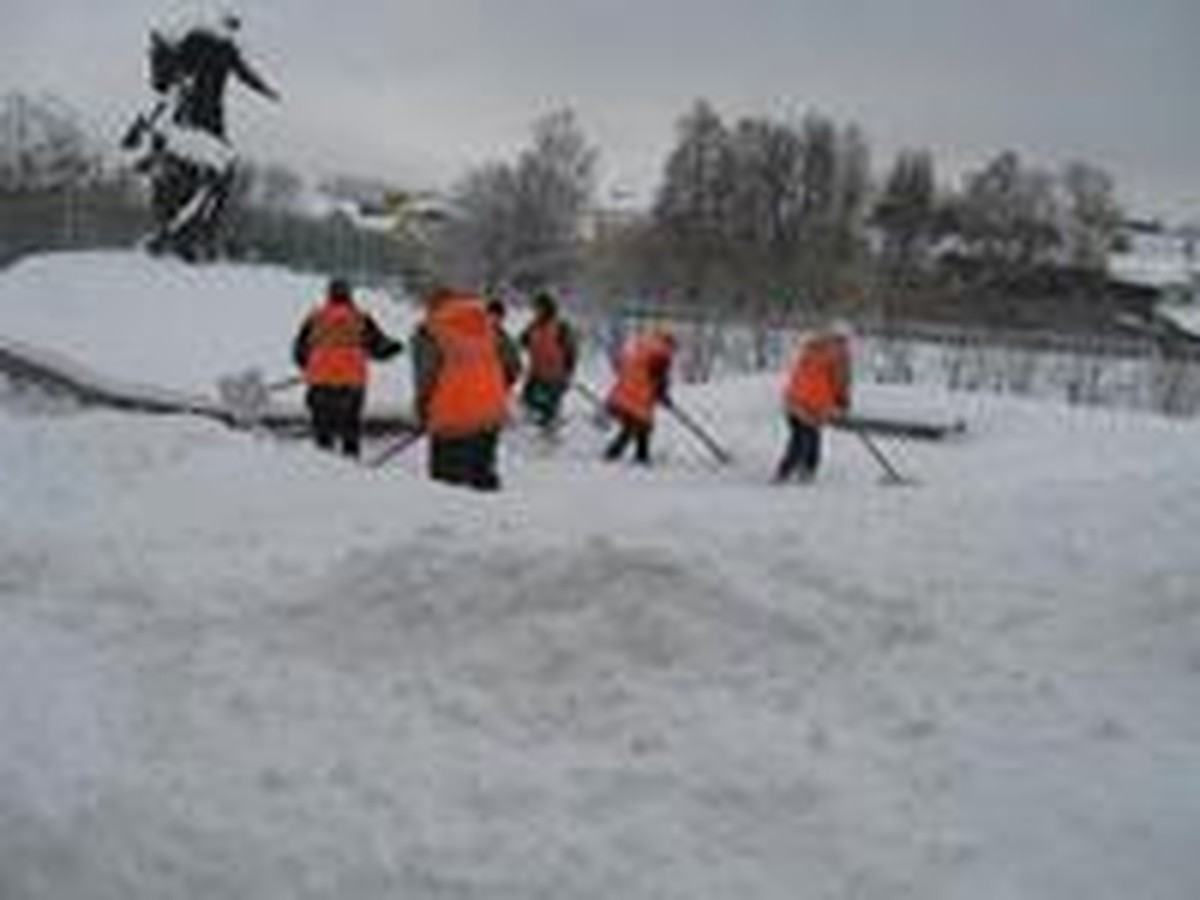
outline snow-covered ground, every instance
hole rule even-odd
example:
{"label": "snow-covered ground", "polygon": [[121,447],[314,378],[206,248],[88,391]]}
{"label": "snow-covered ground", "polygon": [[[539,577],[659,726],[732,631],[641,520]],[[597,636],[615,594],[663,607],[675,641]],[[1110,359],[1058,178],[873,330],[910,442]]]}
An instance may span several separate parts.
{"label": "snow-covered ground", "polygon": [[[324,297],[326,279],[269,267],[231,266],[195,267],[173,259],[154,260],[125,253],[96,252],[52,254],[25,259],[0,275],[0,338],[21,347],[47,351],[57,360],[87,369],[107,382],[151,387],[216,399],[219,379],[256,368],[268,382],[293,374],[290,343],[305,314]],[[357,290],[356,301],[371,312],[384,330],[403,336],[411,324],[410,306],[377,290]],[[408,402],[407,366],[392,366],[389,372],[398,383],[384,385],[369,398],[378,405],[402,396]],[[282,396],[279,402],[299,404],[297,397]]]}
{"label": "snow-covered ground", "polygon": [[[741,378],[680,390],[679,399],[728,443],[738,462],[719,470],[669,421],[660,428],[660,466],[646,472],[596,461],[602,439],[577,406],[558,446],[515,428],[503,441],[504,493],[487,497],[426,482],[419,448],[381,471],[195,419],[0,408],[0,896],[5,900],[175,898],[884,898],[999,900],[1193,900],[1200,888],[1200,603],[1198,423],[973,395],[860,386],[861,406],[930,408],[969,421],[966,438],[945,444],[880,442],[920,487],[881,487],[871,458],[850,434],[831,434],[823,477],[811,487],[769,488],[765,480],[783,439],[774,378]],[[263,270],[180,267],[119,254],[36,259],[0,276],[0,334],[70,353],[108,374],[201,389],[227,368],[286,366],[286,341],[321,283]],[[377,393],[403,403],[401,364],[376,369]]]}

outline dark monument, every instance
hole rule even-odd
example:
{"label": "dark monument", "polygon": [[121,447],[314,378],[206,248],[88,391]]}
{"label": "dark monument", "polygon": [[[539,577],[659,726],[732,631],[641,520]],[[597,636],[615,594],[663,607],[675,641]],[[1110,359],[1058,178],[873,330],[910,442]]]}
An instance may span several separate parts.
{"label": "dark monument", "polygon": [[279,95],[245,60],[236,39],[242,23],[236,15],[226,11],[210,21],[196,21],[175,35],[153,30],[150,36],[149,77],[157,99],[149,112],[139,115],[122,139],[122,148],[138,153],[134,168],[150,179],[155,229],[145,243],[151,253],[173,253],[190,261],[213,258],[217,253],[223,212],[235,171],[236,155],[225,131],[224,91],[231,75],[256,92],[278,101]]}

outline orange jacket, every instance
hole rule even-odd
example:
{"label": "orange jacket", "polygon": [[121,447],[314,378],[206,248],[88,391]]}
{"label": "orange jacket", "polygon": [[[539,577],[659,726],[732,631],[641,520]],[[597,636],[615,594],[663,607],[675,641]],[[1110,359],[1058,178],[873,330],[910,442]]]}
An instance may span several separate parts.
{"label": "orange jacket", "polygon": [[674,356],[674,342],[663,333],[652,332],[635,339],[623,352],[617,366],[617,379],[607,398],[607,406],[616,415],[626,417],[648,426],[653,424],[655,405],[667,396],[669,372]]}
{"label": "orange jacket", "polygon": [[494,323],[481,300],[468,294],[445,298],[427,314],[424,326],[435,348],[436,366],[429,374],[429,384],[421,385],[424,421],[428,431],[436,437],[464,436],[502,426],[507,416],[508,387]]}
{"label": "orange jacket", "polygon": [[788,412],[804,420],[817,424],[823,424],[835,416],[846,412],[850,406],[851,364],[848,345],[844,338],[826,335],[811,338],[803,344],[793,365],[785,391],[785,404]]}
{"label": "orange jacket", "polygon": [[554,316],[534,321],[528,328],[522,337],[522,341],[528,349],[530,366],[529,377],[535,380],[556,383],[565,381],[569,378],[572,361],[562,322]]}
{"label": "orange jacket", "polygon": [[311,312],[307,324],[307,356],[304,367],[305,382],[310,385],[365,387],[367,380],[367,354],[365,348],[365,335],[366,325],[363,313],[349,303],[327,302]]}

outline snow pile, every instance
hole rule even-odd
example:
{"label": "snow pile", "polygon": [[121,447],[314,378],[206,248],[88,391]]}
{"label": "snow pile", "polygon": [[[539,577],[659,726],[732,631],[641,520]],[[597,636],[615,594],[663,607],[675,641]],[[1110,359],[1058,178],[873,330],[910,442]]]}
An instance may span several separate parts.
{"label": "snow pile", "polygon": [[[920,488],[881,488],[871,459],[851,434],[830,434],[826,469],[814,486],[772,490],[765,481],[782,441],[774,378],[744,378],[680,390],[679,398],[732,446],[738,463],[719,470],[669,421],[659,429],[660,466],[647,472],[596,461],[601,439],[576,405],[559,445],[515,429],[504,437],[504,493],[484,497],[427,483],[418,448],[385,470],[366,471],[297,443],[279,443],[196,421],[92,413],[52,418],[0,411],[0,723],[0,896],[16,898],[326,897],[983,898],[1193,898],[1199,878],[1200,803],[1193,788],[1200,756],[1200,567],[1193,546],[1200,520],[1195,424],[967,395],[862,387],[864,404],[937,407],[972,423],[966,442],[883,445]],[[252,297],[214,290],[194,318],[236,320]],[[147,309],[153,267],[129,258],[128,309]],[[208,372],[191,340],[175,343],[179,371]],[[261,296],[294,294],[280,273],[262,273]],[[112,297],[104,296],[93,329],[114,328]],[[121,261],[60,261],[115,273]],[[234,276],[218,267],[195,272],[218,283]],[[72,280],[45,259],[47,282]],[[81,303],[72,327],[89,336]]]}
{"label": "snow pile", "polygon": [[[275,268],[234,265],[193,266],[174,259],[156,259],[126,252],[67,253],[26,258],[0,276],[0,337],[85,365],[104,378],[213,397],[220,377],[257,367],[269,381],[292,373],[291,341],[305,314],[324,297],[327,279],[314,275],[299,275]],[[358,289],[355,300],[373,315],[385,331],[406,336],[411,320],[411,309],[378,290]],[[401,388],[381,379],[375,394],[389,400],[399,397]]]}

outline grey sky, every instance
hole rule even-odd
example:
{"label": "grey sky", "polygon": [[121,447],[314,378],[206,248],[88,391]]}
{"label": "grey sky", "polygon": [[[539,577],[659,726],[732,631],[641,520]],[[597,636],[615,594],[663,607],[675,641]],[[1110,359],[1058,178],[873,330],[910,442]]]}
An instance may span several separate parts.
{"label": "grey sky", "polygon": [[[647,193],[672,142],[675,119],[698,97],[707,97],[730,121],[743,114],[798,115],[811,108],[864,128],[879,170],[901,146],[930,148],[948,181],[1004,149],[1015,149],[1029,162],[1051,167],[1076,156],[1106,167],[1117,179],[1123,199],[1140,214],[1200,219],[1200,0],[577,0],[232,0],[246,20],[246,53],[285,94],[278,108],[234,86],[229,95],[232,135],[247,155],[280,160],[323,174],[346,171],[440,186],[482,160],[507,157],[525,142],[533,119],[564,104],[573,107],[601,152],[603,182]],[[87,115],[91,122],[115,135],[148,95],[143,72],[147,27],[181,4],[176,0],[0,0],[0,89],[52,90]]]}

